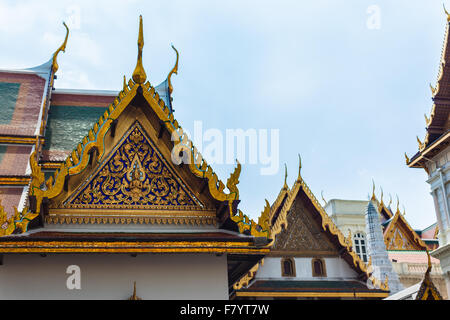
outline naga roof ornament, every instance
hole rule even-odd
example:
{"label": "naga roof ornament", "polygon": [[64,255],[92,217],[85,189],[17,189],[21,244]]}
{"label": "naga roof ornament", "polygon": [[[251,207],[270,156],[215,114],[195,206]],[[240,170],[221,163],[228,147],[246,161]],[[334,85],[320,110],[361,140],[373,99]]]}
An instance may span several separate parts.
{"label": "naga roof ornament", "polygon": [[69,29],[65,22],[63,22],[63,24],[66,29],[66,34],[65,39],[63,43],[59,48],[53,55],[53,59],[52,68],[53,73],[56,73],[59,68],[57,61],[57,57],[58,55],[61,51],[65,52],[66,47],[69,34]]}
{"label": "naga roof ornament", "polygon": [[177,57],[176,59],[176,63],[174,67],[169,74],[167,78],[168,82],[169,92],[171,95],[173,92],[173,88],[171,80],[172,75],[174,74],[178,74],[178,69],[179,57],[179,53],[176,48],[172,45],[172,47],[175,52]]}

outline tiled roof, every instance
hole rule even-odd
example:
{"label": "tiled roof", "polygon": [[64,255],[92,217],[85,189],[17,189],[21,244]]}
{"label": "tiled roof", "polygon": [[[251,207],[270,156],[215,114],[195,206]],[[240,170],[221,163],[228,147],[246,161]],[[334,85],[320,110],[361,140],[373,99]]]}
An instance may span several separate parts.
{"label": "tiled roof", "polygon": [[0,125],[0,134],[7,135],[34,136],[39,122],[39,117],[42,104],[46,81],[44,78],[32,73],[16,73],[0,72],[0,106],[1,110]]}
{"label": "tiled roof", "polygon": [[45,137],[45,144],[41,159],[43,161],[56,162],[65,160],[70,153],[104,113],[109,105],[113,101],[114,97],[103,92],[87,91],[59,91],[52,94],[52,98]]}
{"label": "tiled roof", "polygon": [[338,292],[376,292],[376,289],[370,289],[363,283],[356,281],[331,281],[321,280],[313,281],[277,280],[258,280],[253,283],[252,286],[247,289],[241,289],[242,292],[248,291],[255,292],[270,292],[274,291],[279,292],[331,292],[329,291]]}
{"label": "tiled roof", "polygon": [[32,150],[32,146],[0,146],[0,176],[22,176],[26,175],[26,171],[28,164],[30,155]]}
{"label": "tiled roof", "polygon": [[[420,263],[427,264],[428,262],[428,258],[426,252],[427,251],[389,251],[388,253],[390,260],[396,260],[396,262],[401,263]],[[431,260],[433,264],[439,264],[440,262],[439,260],[431,256]]]}

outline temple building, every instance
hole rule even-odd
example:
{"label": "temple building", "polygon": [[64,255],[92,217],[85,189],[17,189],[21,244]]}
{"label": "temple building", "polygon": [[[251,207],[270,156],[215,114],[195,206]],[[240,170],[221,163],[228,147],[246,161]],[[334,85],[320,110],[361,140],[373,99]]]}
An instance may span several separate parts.
{"label": "temple building", "polygon": [[450,214],[449,210],[450,202],[450,118],[450,106],[449,102],[450,96],[450,64],[446,63],[450,60],[450,46],[449,39],[450,15],[446,10],[447,22],[438,78],[437,83],[435,87],[431,86],[433,103],[431,112],[429,116],[425,115],[426,125],[426,134],[423,142],[418,136],[419,151],[411,158],[405,153],[406,163],[410,168],[423,168],[429,176],[427,182],[430,186],[435,208],[438,225],[439,248],[433,251],[431,255],[440,260],[440,264],[446,281],[448,298],[450,291]]}
{"label": "temple building", "polygon": [[270,233],[272,240],[270,253],[245,277],[234,286],[236,299],[379,299],[386,298],[390,293],[388,278],[378,279],[371,274],[370,267],[355,252],[351,238],[345,238],[343,234],[336,226],[309,188],[299,172],[298,178],[291,189],[286,182],[272,205],[267,202],[262,216],[268,215],[270,219]]}
{"label": "temple building", "polygon": [[[368,226],[366,219],[366,208],[371,203],[377,212],[386,250],[392,266],[404,288],[408,288],[421,282],[428,267],[427,250],[435,250],[439,245],[437,238],[436,223],[422,230],[416,230],[411,227],[406,218],[406,212],[400,213],[400,204],[398,200],[396,210],[392,208],[392,199],[386,204],[383,198],[383,190],[379,199],[376,195],[374,189],[370,200],[346,200],[334,199],[327,201],[323,199],[325,203],[325,209],[345,237],[352,238],[354,249],[363,261],[368,263],[370,259],[369,249]],[[430,277],[444,298],[447,298],[447,288],[444,276],[438,259],[431,257],[433,267],[430,272]]]}
{"label": "temple building", "polygon": [[269,252],[270,238],[268,219],[262,215],[258,225],[237,209],[240,201],[238,185],[242,167],[239,163],[225,185],[193,145],[174,116],[172,101],[173,88],[170,77],[178,71],[178,51],[176,64],[162,84],[154,87],[148,82],[142,59],[144,42],[142,16],[139,27],[137,64],[130,80],[124,79],[122,91],[116,93],[97,91],[54,90],[58,55],[66,49],[69,32],[67,26],[65,41],[48,62],[39,67],[25,70],[0,70],[0,180],[2,205],[0,211],[0,299],[210,299],[227,300],[233,289],[233,285],[243,277]]}

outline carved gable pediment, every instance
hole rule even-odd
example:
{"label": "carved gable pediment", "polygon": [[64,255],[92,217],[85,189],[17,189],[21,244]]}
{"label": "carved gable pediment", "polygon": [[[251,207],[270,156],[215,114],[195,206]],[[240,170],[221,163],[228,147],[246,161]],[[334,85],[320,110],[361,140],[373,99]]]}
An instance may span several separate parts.
{"label": "carved gable pediment", "polygon": [[162,210],[169,209],[192,210],[201,210],[205,207],[171,167],[145,132],[140,123],[136,121],[113,150],[97,168],[91,178],[80,186],[63,205],[67,208],[89,208],[96,209],[100,208],[111,209],[149,209]]}
{"label": "carved gable pediment", "polygon": [[313,218],[314,213],[305,204],[300,194],[297,195],[287,215],[287,228],[277,235],[273,248],[274,251],[279,251],[302,254],[303,253],[314,253],[318,254],[325,253],[329,254],[332,253],[338,254],[338,253],[335,247],[329,240],[321,225]]}

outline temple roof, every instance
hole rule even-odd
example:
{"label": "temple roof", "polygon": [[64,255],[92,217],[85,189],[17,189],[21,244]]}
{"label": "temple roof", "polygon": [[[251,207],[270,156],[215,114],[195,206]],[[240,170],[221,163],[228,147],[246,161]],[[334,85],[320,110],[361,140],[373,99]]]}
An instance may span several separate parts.
{"label": "temple roof", "polygon": [[[8,228],[2,232],[7,236],[32,230],[45,230],[44,225],[92,225],[95,231],[95,225],[195,225],[206,226],[211,225],[233,232],[267,239],[268,230],[255,223],[241,212],[237,212],[239,193],[237,186],[241,168],[240,163],[225,184],[228,190],[197,150],[174,117],[170,95],[173,89],[170,78],[178,69],[178,51],[176,65],[158,90],[149,83],[142,63],[143,31],[141,18],[138,45],[138,62],[131,81],[124,80],[123,88],[115,98],[111,92],[94,92],[75,90],[56,91],[53,96],[44,149],[43,166],[39,164],[37,157],[39,149],[30,155],[31,182],[28,207],[22,212],[17,212],[11,220],[6,220]],[[53,176],[45,177],[42,170],[55,170]],[[177,164],[173,154],[178,155],[178,151],[183,156]],[[54,58],[51,70],[57,70]],[[54,163],[47,166],[45,160]],[[169,196],[161,195],[170,191]]]}
{"label": "temple roof", "polygon": [[[353,270],[357,273],[360,280],[365,281],[369,279],[379,288],[385,291],[389,291],[387,283],[382,283],[371,276],[366,265],[353,250],[351,238],[346,239],[322,207],[319,202],[309,188],[299,172],[299,176],[292,188],[289,189],[287,196],[277,217],[272,217],[270,227],[270,238],[272,239],[271,250],[271,256],[279,254],[298,252],[307,252],[312,255],[316,252],[324,252],[336,254],[346,261]],[[249,275],[234,286],[237,291],[248,286],[259,268],[257,264]],[[267,205],[261,217],[270,217],[270,214],[276,206]],[[280,202],[280,198],[284,198],[284,196],[279,196],[275,203]],[[282,195],[286,189],[285,185],[280,193]],[[301,170],[301,159],[300,161],[300,172]],[[249,291],[253,286],[251,284]]]}
{"label": "temple roof", "polygon": [[424,157],[431,158],[450,144],[450,64],[446,62],[450,60],[450,48],[449,37],[450,19],[446,10],[447,17],[447,21],[443,47],[441,56],[440,69],[437,82],[435,88],[431,85],[433,105],[429,116],[425,115],[426,125],[426,135],[423,141],[418,137],[419,151],[410,159],[406,155],[406,162],[408,166],[417,168],[421,167],[427,169],[425,165],[426,161]]}

